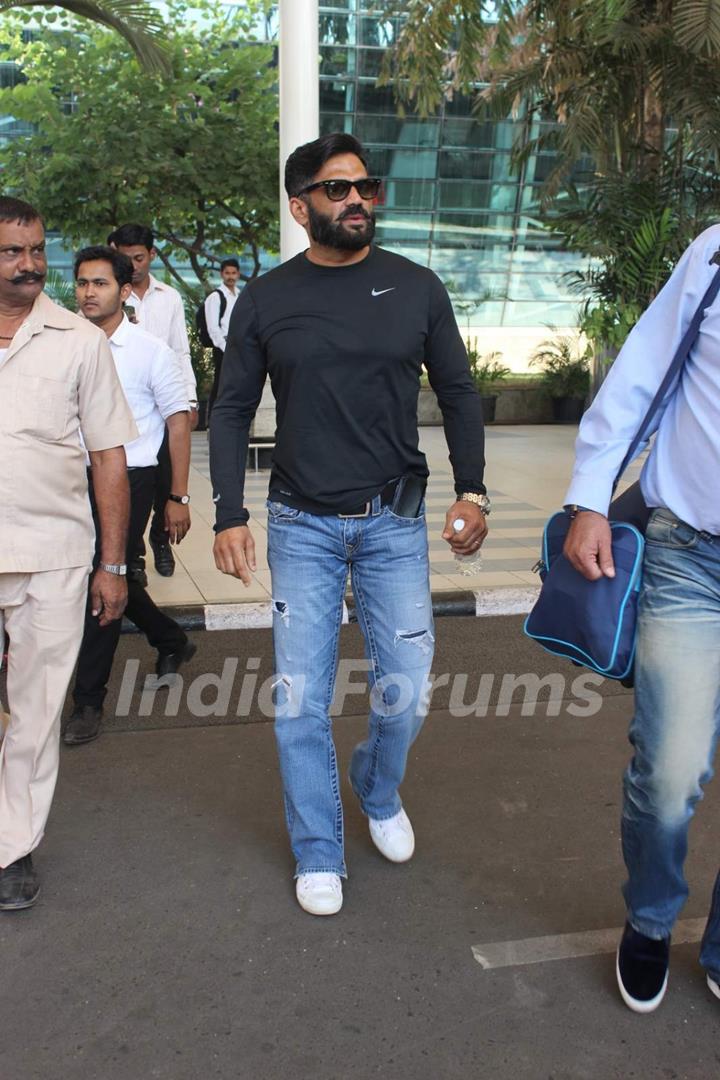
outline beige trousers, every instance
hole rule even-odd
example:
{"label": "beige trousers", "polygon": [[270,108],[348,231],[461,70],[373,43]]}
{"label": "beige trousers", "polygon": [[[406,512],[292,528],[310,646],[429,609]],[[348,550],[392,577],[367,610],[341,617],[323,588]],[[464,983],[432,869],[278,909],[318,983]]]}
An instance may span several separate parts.
{"label": "beige trousers", "polygon": [[5,867],[32,851],[41,840],[50,810],[58,772],[60,716],[82,639],[87,594],[89,566],[32,573],[0,573],[0,608],[10,640],[7,677],[7,690],[10,718],[0,751],[0,867]]}

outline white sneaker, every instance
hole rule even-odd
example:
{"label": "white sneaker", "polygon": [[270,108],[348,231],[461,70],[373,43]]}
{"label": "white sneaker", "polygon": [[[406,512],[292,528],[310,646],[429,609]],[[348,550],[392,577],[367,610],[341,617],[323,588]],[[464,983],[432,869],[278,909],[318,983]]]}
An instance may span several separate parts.
{"label": "white sneaker", "polygon": [[710,974],[706,974],[706,979],[708,987],[715,996],[720,999],[720,984],[711,977]]}
{"label": "white sneaker", "polygon": [[296,895],[299,905],[307,912],[314,915],[333,915],[340,911],[343,901],[341,876],[330,872],[311,872],[298,875],[296,883]]}
{"label": "white sneaker", "polygon": [[400,863],[408,861],[413,855],[415,844],[414,832],[410,820],[402,808],[396,815],[388,819],[380,820],[369,818],[369,827],[371,839],[380,852],[390,861]]}

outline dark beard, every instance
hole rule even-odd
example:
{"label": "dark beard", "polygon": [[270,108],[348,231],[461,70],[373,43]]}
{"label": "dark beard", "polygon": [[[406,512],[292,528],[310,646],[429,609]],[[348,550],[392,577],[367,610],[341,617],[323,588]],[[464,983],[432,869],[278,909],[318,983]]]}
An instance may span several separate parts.
{"label": "dark beard", "polygon": [[370,244],[374,238],[375,230],[375,213],[368,214],[361,206],[348,207],[342,217],[360,213],[365,217],[365,227],[349,229],[344,226],[342,218],[335,221],[316,210],[308,200],[307,204],[310,235],[313,241],[321,246],[333,249],[347,251],[358,251]]}

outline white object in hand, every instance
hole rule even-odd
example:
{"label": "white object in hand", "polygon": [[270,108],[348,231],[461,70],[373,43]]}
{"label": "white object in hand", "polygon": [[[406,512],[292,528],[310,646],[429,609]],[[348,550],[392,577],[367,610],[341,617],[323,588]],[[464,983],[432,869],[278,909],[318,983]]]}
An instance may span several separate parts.
{"label": "white object in hand", "polygon": [[[454,558],[458,565],[459,572],[464,576],[472,576],[480,571],[482,567],[482,557],[481,552],[479,549],[476,554],[463,555],[454,552]],[[453,530],[457,533],[461,532],[467,524],[462,518],[458,518],[453,521]]]}

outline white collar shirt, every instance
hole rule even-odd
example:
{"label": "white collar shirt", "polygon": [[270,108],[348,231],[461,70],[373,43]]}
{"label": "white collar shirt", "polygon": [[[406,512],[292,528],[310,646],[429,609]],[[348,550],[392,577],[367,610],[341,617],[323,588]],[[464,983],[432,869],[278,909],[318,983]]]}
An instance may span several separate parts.
{"label": "white collar shirt", "polygon": [[175,354],[163,341],[147,333],[125,317],[109,339],[110,347],[118,376],[140,435],[125,446],[128,468],[147,467],[157,464],[157,453],[163,438],[167,418],[176,413],[188,410],[188,405],[183,374]]}
{"label": "white collar shirt", "polygon": [[[215,347],[224,352],[226,347],[227,336],[231,314],[239,295],[238,291],[232,292],[223,282],[205,298],[205,314],[208,333]],[[220,291],[226,299],[226,306],[221,319],[220,316]]]}
{"label": "white collar shirt", "polygon": [[133,290],[127,301],[135,310],[138,325],[148,333],[162,340],[172,349],[180,362],[184,375],[188,401],[197,401],[196,383],[191,361],[184,306],[180,293],[173,287],[157,280],[151,273],[148,288],[141,299]]}

